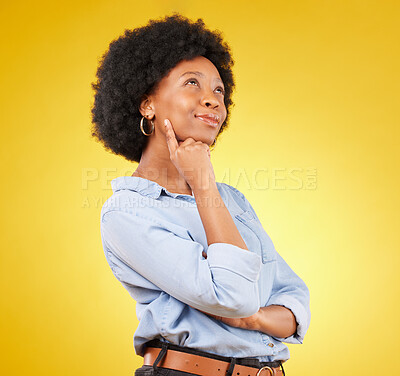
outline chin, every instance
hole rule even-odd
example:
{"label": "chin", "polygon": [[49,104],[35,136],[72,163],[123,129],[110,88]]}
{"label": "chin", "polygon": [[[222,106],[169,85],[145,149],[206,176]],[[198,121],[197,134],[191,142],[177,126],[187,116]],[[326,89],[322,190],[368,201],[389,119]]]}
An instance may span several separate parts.
{"label": "chin", "polygon": [[210,140],[209,139],[207,140],[199,140],[201,141],[209,146],[211,146],[213,142],[214,139]]}
{"label": "chin", "polygon": [[[209,146],[213,143],[214,139],[214,138],[198,136],[194,135],[187,135],[186,138],[183,138],[182,141],[186,139],[187,138],[191,137],[192,138],[196,141],[200,141],[208,145]],[[178,142],[181,140],[177,138]]]}

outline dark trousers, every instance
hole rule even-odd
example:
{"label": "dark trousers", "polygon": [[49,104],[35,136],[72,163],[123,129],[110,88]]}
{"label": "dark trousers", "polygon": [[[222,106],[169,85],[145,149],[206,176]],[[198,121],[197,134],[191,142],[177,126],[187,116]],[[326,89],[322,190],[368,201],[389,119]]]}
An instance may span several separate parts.
{"label": "dark trousers", "polygon": [[188,376],[194,376],[193,374],[179,371],[165,368],[158,367],[155,371],[152,366],[143,366],[135,370],[135,376]]}
{"label": "dark trousers", "polygon": [[145,365],[135,370],[134,376],[194,376],[194,374],[166,368],[158,367],[158,365],[167,352],[168,348],[172,350],[185,352],[191,354],[200,355],[204,357],[226,361],[231,364],[231,365],[226,376],[231,376],[234,369],[234,365],[238,364],[260,368],[267,365],[271,367],[277,367],[280,365],[282,369],[283,376],[286,376],[281,361],[269,362],[260,362],[256,359],[252,358],[230,358],[212,354],[202,351],[190,348],[182,347],[157,340],[153,340],[147,343],[147,346],[151,347],[162,348],[162,350],[159,354],[153,365]]}

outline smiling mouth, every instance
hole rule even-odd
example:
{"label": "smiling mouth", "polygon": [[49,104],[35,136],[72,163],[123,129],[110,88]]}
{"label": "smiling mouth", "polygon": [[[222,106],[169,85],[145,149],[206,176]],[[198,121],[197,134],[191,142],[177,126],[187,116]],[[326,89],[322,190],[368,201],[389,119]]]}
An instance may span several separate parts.
{"label": "smiling mouth", "polygon": [[196,118],[202,121],[215,128],[218,127],[219,123],[218,121],[207,117],[204,117],[196,116]]}

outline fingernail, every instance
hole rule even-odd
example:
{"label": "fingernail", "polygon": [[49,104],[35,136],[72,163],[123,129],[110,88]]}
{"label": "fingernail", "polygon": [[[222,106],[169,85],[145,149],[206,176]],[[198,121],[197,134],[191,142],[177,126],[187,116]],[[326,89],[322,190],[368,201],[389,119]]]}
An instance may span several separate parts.
{"label": "fingernail", "polygon": [[164,121],[164,125],[167,126],[168,124],[168,122],[166,118]]}

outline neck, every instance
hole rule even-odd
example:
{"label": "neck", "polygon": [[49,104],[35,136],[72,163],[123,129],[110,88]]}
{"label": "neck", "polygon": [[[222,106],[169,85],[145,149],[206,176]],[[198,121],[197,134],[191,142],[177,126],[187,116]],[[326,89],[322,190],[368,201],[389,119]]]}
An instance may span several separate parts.
{"label": "neck", "polygon": [[150,137],[146,146],[142,153],[142,155],[138,166],[132,176],[138,176],[153,181],[166,188],[169,192],[174,193],[186,194],[191,195],[192,191],[190,187],[170,159],[170,155],[168,147],[166,143],[157,142],[155,135],[154,137]]}

